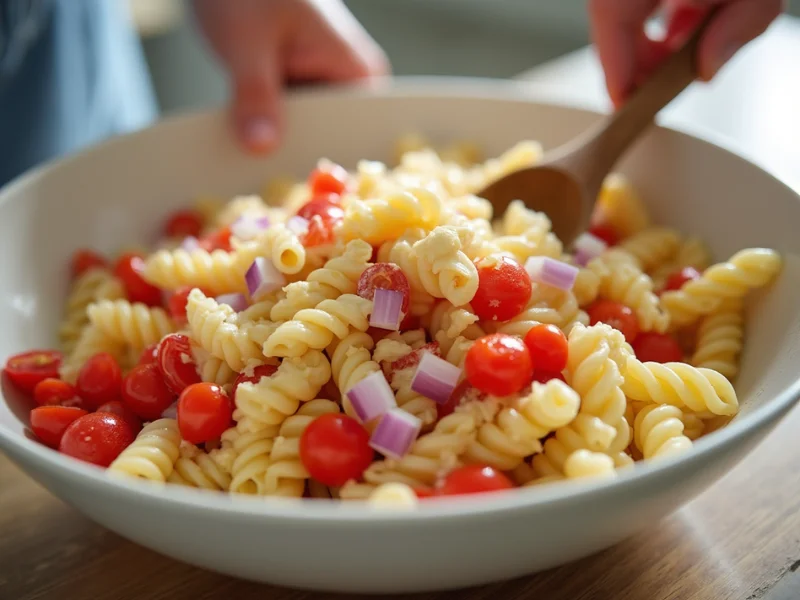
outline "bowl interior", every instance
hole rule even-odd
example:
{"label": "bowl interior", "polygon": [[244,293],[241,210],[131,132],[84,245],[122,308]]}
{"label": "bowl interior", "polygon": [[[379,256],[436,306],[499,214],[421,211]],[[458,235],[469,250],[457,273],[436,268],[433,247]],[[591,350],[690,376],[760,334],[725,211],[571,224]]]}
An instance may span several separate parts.
{"label": "bowl interior", "polygon": [[[465,139],[482,143],[488,156],[497,155],[522,139],[537,139],[548,149],[573,137],[598,117],[591,112],[536,102],[522,85],[495,82],[431,84],[411,82],[376,91],[350,90],[303,93],[288,101],[289,135],[280,152],[267,158],[246,157],[233,145],[222,113],[198,114],[171,120],[143,132],[115,140],[22,177],[0,192],[0,301],[4,308],[0,313],[0,360],[25,349],[53,346],[68,284],[67,260],[77,247],[92,247],[111,254],[128,245],[152,244],[167,213],[199,196],[221,196],[258,192],[268,177],[285,174],[305,175],[322,155],[352,168],[360,158],[388,160],[393,142],[404,133],[417,130],[437,141]],[[737,382],[743,416],[766,403],[775,401],[798,379],[795,369],[800,346],[800,240],[794,231],[800,220],[800,202],[792,191],[754,165],[718,147],[677,132],[655,128],[633,148],[618,168],[632,178],[657,222],[703,238],[718,261],[745,247],[762,246],[778,249],[785,259],[783,274],[770,289],[754,297],[749,306],[742,371]],[[7,403],[0,403],[0,427],[22,434],[26,404],[3,386]]]}

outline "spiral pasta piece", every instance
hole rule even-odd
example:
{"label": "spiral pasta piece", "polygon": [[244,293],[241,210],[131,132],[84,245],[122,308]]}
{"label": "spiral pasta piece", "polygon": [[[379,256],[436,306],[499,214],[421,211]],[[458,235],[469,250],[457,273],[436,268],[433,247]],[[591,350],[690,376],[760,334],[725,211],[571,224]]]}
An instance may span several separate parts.
{"label": "spiral pasta piece", "polygon": [[652,270],[651,277],[654,283],[657,288],[662,288],[668,277],[686,267],[692,267],[700,271],[705,270],[711,263],[711,259],[710,254],[705,244],[698,238],[691,237],[682,242],[675,256],[670,260]]}
{"label": "spiral pasta piece", "polygon": [[355,414],[346,393],[359,382],[371,374],[381,370],[379,364],[372,359],[371,352],[375,344],[371,336],[363,332],[353,332],[342,340],[335,342],[328,350],[331,361],[331,369],[334,382],[342,394],[342,402],[346,415],[355,417]]}
{"label": "spiral pasta piece", "polygon": [[309,478],[309,474],[300,459],[300,438],[305,430],[317,417],[327,414],[335,414],[339,412],[339,406],[333,401],[322,399],[314,399],[302,405],[295,415],[288,417],[281,426],[278,437],[274,441],[270,454],[268,467],[264,477],[264,487],[265,495],[296,497],[302,496],[305,488],[305,480]]}
{"label": "spiral pasta piece", "polygon": [[125,294],[122,283],[105,268],[93,268],[80,275],[72,285],[66,303],[66,307],[63,320],[59,328],[59,338],[63,349],[67,354],[73,350],[83,330],[89,322],[87,311],[89,304],[102,300],[114,300],[123,298]]}
{"label": "spiral pasta piece", "polygon": [[429,313],[435,300],[424,288],[418,273],[417,259],[413,249],[413,245],[426,237],[427,231],[418,228],[408,230],[396,240],[386,242],[381,245],[378,252],[378,261],[394,263],[402,269],[410,283],[409,309],[412,315],[421,316]]}
{"label": "spiral pasta piece", "polygon": [[305,309],[298,312],[293,319],[280,325],[263,345],[263,354],[267,356],[292,357],[301,356],[310,350],[321,350],[330,345],[334,338],[344,339],[352,330],[364,332],[369,328],[368,317],[372,309],[372,301],[352,294],[344,294],[333,300],[323,300],[313,309]]}
{"label": "spiral pasta piece", "polygon": [[342,225],[342,233],[346,239],[350,240],[358,238],[374,245],[399,237],[406,229],[419,227],[428,230],[433,229],[438,223],[442,208],[442,199],[429,189],[419,188],[393,192],[384,197],[355,202],[351,202],[346,205],[344,221]]}
{"label": "spiral pasta piece", "polygon": [[390,385],[395,392],[397,405],[405,411],[419,418],[422,423],[423,428],[427,428],[435,422],[437,418],[437,412],[436,403],[432,400],[411,389],[411,385],[416,371],[416,367],[410,367],[393,371],[391,375]]}
{"label": "spiral pasta piece", "polygon": [[426,340],[425,331],[421,329],[402,332],[393,332],[377,342],[373,355],[373,360],[379,363],[384,363],[388,365],[405,356],[411,352],[425,345]]}
{"label": "spiral pasta piece", "polygon": [[485,335],[485,331],[478,323],[479,319],[469,304],[457,307],[445,299],[435,305],[428,318],[423,321],[434,340],[439,342],[442,353],[446,354],[455,340],[459,337],[474,340]]}
{"label": "spiral pasta piece", "polygon": [[677,253],[680,245],[680,236],[676,231],[663,227],[651,227],[635,234],[625,239],[619,244],[618,248],[627,252],[637,260],[640,268],[645,272],[664,264]]}
{"label": "spiral pasta piece", "polygon": [[709,412],[715,415],[729,416],[738,413],[738,400],[731,384],[722,374],[707,368],[696,368],[683,363],[667,363],[641,362],[634,357],[628,357],[624,383],[622,389],[626,396],[633,400],[645,401],[675,406],[697,412]]}
{"label": "spiral pasta piece", "polygon": [[682,420],[682,413],[679,408],[669,405],[655,405],[651,404],[639,411],[634,422],[634,441],[637,447],[642,453],[645,459],[678,455],[691,449],[693,443],[684,433],[684,424]]}
{"label": "spiral pasta piece", "polygon": [[661,298],[662,305],[668,311],[673,326],[678,327],[689,325],[700,317],[716,312],[725,300],[740,300],[751,290],[767,285],[779,273],[781,266],[780,256],[773,250],[761,248],[751,248],[736,253],[726,262],[714,265],[705,270],[700,278],[686,283],[680,290],[665,292]]}
{"label": "spiral pasta piece", "polygon": [[585,478],[612,478],[616,477],[616,471],[613,459],[605,454],[581,449],[571,454],[566,460],[564,466],[564,473],[568,479]]}
{"label": "spiral pasta piece", "polygon": [[550,324],[555,325],[568,333],[578,323],[588,325],[589,321],[588,315],[579,308],[576,298],[572,292],[560,290],[547,285],[533,284],[532,293],[527,306],[520,314],[505,322],[486,322],[481,325],[488,331],[524,337],[531,328],[539,324]]}
{"label": "spiral pasta piece", "polygon": [[228,393],[231,391],[232,385],[238,374],[223,360],[192,344],[192,353],[198,372],[202,381],[216,384]]}
{"label": "spiral pasta piece", "polygon": [[718,311],[704,318],[701,322],[697,332],[696,341],[696,348],[690,362],[693,366],[715,370],[731,380],[738,374],[739,365],[738,358],[743,347],[744,327],[743,311],[740,301],[730,301],[723,304]]}
{"label": "spiral pasta piece", "polygon": [[179,457],[180,434],[178,429],[177,422],[173,419],[160,419],[148,424],[140,431],[136,438],[108,467],[109,473],[165,483],[169,478]]}
{"label": "spiral pasta piece", "polygon": [[650,223],[650,217],[647,209],[629,180],[623,174],[611,173],[604,181],[598,196],[595,214],[600,222],[606,223],[622,236],[627,237],[647,228]]}
{"label": "spiral pasta piece", "polygon": [[[289,274],[296,274],[302,270],[306,261],[306,251],[296,234],[291,231],[283,224],[277,224],[271,226],[259,235],[253,243],[255,253],[259,256],[269,257],[276,269],[282,273]],[[246,247],[249,253],[251,244]]]}
{"label": "spiral pasta piece", "polygon": [[175,463],[173,471],[168,480],[171,483],[208,490],[228,491],[231,484],[230,464],[225,461],[225,451],[218,449],[214,449],[206,453],[195,446],[184,441],[180,446],[180,455]]}
{"label": "spiral pasta piece", "polygon": [[88,306],[87,313],[92,324],[110,338],[118,342],[142,349],[147,346],[158,342],[167,334],[176,331],[176,325],[163,309],[156,307],[150,307],[141,303],[131,303],[126,300],[102,300]]}

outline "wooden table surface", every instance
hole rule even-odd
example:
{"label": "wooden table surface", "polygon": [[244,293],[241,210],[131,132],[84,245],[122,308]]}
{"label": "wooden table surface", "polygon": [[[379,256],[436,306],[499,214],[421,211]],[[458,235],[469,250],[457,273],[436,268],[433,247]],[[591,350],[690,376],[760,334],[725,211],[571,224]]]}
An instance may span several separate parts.
{"label": "wooden table surface", "polygon": [[[541,598],[549,600],[797,600],[800,596],[800,445],[800,409],[795,409],[766,441],[728,475],[682,510],[637,536],[591,558],[527,578],[468,590],[398,597],[437,600],[463,598],[468,600]],[[185,599],[288,600],[333,599],[342,596],[296,591],[244,582],[183,565],[127,541],[97,525],[35,484],[5,458],[0,456],[0,600],[64,599],[73,600],[176,600]]]}

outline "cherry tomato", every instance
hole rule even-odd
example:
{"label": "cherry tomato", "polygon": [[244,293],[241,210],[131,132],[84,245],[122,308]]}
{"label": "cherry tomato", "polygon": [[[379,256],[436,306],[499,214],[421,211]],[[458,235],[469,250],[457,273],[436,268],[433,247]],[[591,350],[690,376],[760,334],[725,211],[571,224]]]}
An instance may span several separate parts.
{"label": "cherry tomato", "polygon": [[148,283],[142,278],[141,273],[144,269],[144,262],[141,257],[133,253],[126,253],[119,258],[115,266],[114,271],[115,275],[122,281],[125,288],[128,299],[132,302],[140,302],[150,306],[160,306],[162,303],[162,295],[160,289]]}
{"label": "cherry tomato", "polygon": [[491,467],[479,465],[468,465],[451,471],[437,487],[437,494],[442,495],[458,495],[480,493],[510,489],[515,486],[507,476]]}
{"label": "cherry tomato", "polygon": [[421,321],[419,317],[410,313],[407,313],[399,325],[399,330],[402,332],[420,328]]}
{"label": "cherry tomato", "polygon": [[565,383],[566,381],[562,373],[558,372],[540,371],[534,371],[533,381],[544,384],[553,379],[558,379]]}
{"label": "cherry tomato", "polygon": [[157,356],[158,344],[152,344],[144,349],[138,361],[137,365],[141,365],[155,363],[157,364]]}
{"label": "cherry tomato", "polygon": [[157,361],[167,387],[175,394],[179,394],[188,386],[200,382],[201,380],[192,356],[189,338],[182,334],[170,334],[160,341],[157,352]]}
{"label": "cherry tomato", "polygon": [[138,365],[122,380],[122,397],[126,406],[145,421],[151,421],[160,418],[163,411],[173,403],[176,395],[167,387],[163,376],[157,364]]}
{"label": "cherry tomato", "polygon": [[440,346],[438,342],[430,342],[391,363],[390,370],[392,372],[415,367],[418,365],[424,353],[429,352],[440,358],[441,356]]}
{"label": "cherry tomato", "polygon": [[619,236],[615,230],[609,224],[598,224],[589,228],[588,233],[589,233],[606,243],[608,247],[616,245],[619,241]]}
{"label": "cherry tomato", "polygon": [[365,269],[359,279],[357,286],[357,294],[361,297],[369,300],[373,300],[376,289],[386,289],[400,292],[403,296],[403,300],[401,310],[403,314],[407,313],[409,304],[410,294],[410,285],[406,276],[400,267],[392,263],[378,263],[370,266]]}
{"label": "cherry tomato", "polygon": [[344,211],[339,203],[339,197],[331,194],[316,196],[304,205],[298,210],[297,215],[307,220],[311,220],[316,215],[322,216],[323,221],[331,221],[342,220],[344,217]]}
{"label": "cherry tomato", "polygon": [[191,210],[182,210],[175,212],[170,216],[165,225],[165,233],[167,237],[182,238],[190,236],[197,237],[199,236],[203,226],[203,218],[197,211]]}
{"label": "cherry tomato", "polygon": [[8,359],[4,370],[11,382],[22,391],[31,394],[38,383],[47,378],[59,378],[58,371],[64,356],[59,352],[54,350],[34,350],[14,355]]}
{"label": "cherry tomato", "polygon": [[197,444],[220,438],[222,434],[231,424],[233,409],[233,403],[218,385],[202,382],[185,387],[179,398],[177,409],[177,420],[182,438],[192,443]]}
{"label": "cherry tomato", "polygon": [[[173,320],[179,323],[185,323],[187,319],[186,314],[186,307],[188,299],[188,296],[194,288],[191,286],[187,286],[178,289],[170,296],[167,305],[168,311]],[[204,290],[200,290],[207,296],[214,296]]]}
{"label": "cherry tomato", "polygon": [[702,275],[698,270],[693,267],[689,266],[681,269],[681,270],[670,275],[666,281],[664,286],[663,291],[673,291],[680,290],[687,282],[699,279]]}
{"label": "cherry tomato", "polygon": [[98,412],[85,415],[74,421],[66,428],[59,445],[59,451],[64,454],[80,460],[104,467],[109,466],[119,454],[135,440],[135,434],[128,423],[121,417],[115,414]]}
{"label": "cherry tomato", "polygon": [[277,370],[276,366],[265,364],[257,366],[253,370],[253,375],[247,375],[244,373],[240,373],[235,380],[232,389],[231,396],[235,401],[236,391],[241,383],[249,382],[252,383],[258,383],[262,377],[268,377],[273,375]]}
{"label": "cherry tomato", "polygon": [[119,399],[122,379],[122,373],[119,365],[113,356],[103,352],[90,357],[83,365],[78,374],[76,386],[79,394],[88,407],[95,408],[109,401]]}
{"label": "cherry tomato", "polygon": [[308,425],[300,438],[299,453],[302,463],[312,478],[328,486],[341,486],[351,479],[358,479],[372,462],[374,454],[369,444],[369,434],[365,428],[353,418],[340,414],[327,414],[317,418]]}
{"label": "cherry tomato", "polygon": [[322,216],[318,214],[313,216],[309,221],[307,231],[301,237],[301,243],[306,247],[313,247],[328,244],[333,242],[333,230],[335,226],[339,221],[337,220],[326,219]]}
{"label": "cherry tomato", "polygon": [[222,250],[228,252],[232,250],[231,240],[232,232],[230,226],[225,226],[199,239],[199,244],[201,248],[209,252],[216,250]]}
{"label": "cherry tomato", "polygon": [[418,499],[423,499],[433,497],[436,495],[435,491],[425,488],[413,488],[413,490],[416,495]]}
{"label": "cherry tomato", "polygon": [[500,258],[490,257],[479,259],[475,264],[478,270],[479,286],[470,304],[474,311],[482,320],[497,321],[506,321],[516,316],[522,312],[530,299],[532,288],[530,277],[525,269],[517,262],[509,257],[504,256]]}
{"label": "cherry tomato", "polygon": [[566,336],[557,326],[550,324],[540,324],[531,328],[525,336],[524,341],[530,352],[535,370],[558,372],[566,368],[568,353],[568,341]]}
{"label": "cherry tomato", "polygon": [[76,407],[50,406],[41,406],[31,410],[30,417],[31,429],[38,439],[51,448],[57,449],[64,433],[67,428],[72,422],[81,417],[88,414],[86,410]]}
{"label": "cherry tomato", "polygon": [[586,309],[590,319],[591,325],[601,322],[606,324],[622,332],[628,343],[633,343],[639,333],[639,325],[638,320],[632,309],[623,304],[609,300],[602,299],[596,301]]}
{"label": "cherry tomato", "polygon": [[72,261],[72,273],[73,277],[78,277],[92,268],[99,267],[107,267],[108,264],[105,258],[101,255],[89,249],[80,249],[73,254]]}
{"label": "cherry tomato", "polygon": [[652,332],[645,332],[640,334],[632,345],[637,358],[643,362],[656,362],[660,363],[675,362],[679,362],[683,360],[683,354],[680,346],[676,340],[669,335]]}
{"label": "cherry tomato", "polygon": [[75,387],[68,383],[56,378],[47,378],[38,383],[34,389],[33,394],[34,399],[37,405],[42,406],[50,405],[69,406],[84,408],[83,403]]}
{"label": "cherry tomato", "polygon": [[497,333],[477,339],[467,353],[465,361],[465,370],[467,379],[473,386],[487,394],[498,396],[505,396],[518,392],[531,382],[533,367],[530,352],[522,340],[514,336]]}
{"label": "cherry tomato", "polygon": [[472,400],[479,400],[483,398],[484,394],[479,391],[466,380],[458,384],[446,402],[442,404],[437,404],[437,413],[439,420],[453,413],[456,407],[464,402]]}
{"label": "cherry tomato", "polygon": [[120,401],[116,400],[105,403],[97,408],[96,413],[109,413],[120,417],[130,426],[133,433],[136,434],[142,429],[142,423],[138,416],[128,407]]}
{"label": "cherry tomato", "polygon": [[342,166],[332,163],[325,168],[317,168],[312,171],[309,177],[308,184],[313,195],[324,194],[333,194],[340,195],[345,191],[349,176],[348,172]]}

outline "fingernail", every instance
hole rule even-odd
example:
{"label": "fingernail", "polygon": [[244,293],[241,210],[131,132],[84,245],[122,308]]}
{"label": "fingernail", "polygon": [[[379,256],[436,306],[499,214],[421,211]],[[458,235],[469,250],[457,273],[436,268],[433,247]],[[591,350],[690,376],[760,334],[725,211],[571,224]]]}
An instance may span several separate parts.
{"label": "fingernail", "polygon": [[721,69],[725,64],[729,62],[740,48],[740,45],[732,43],[724,47],[717,57],[712,66],[712,70],[708,78],[709,79],[713,78]]}
{"label": "fingernail", "polygon": [[245,142],[252,150],[259,151],[263,151],[271,149],[275,144],[277,140],[277,130],[270,119],[263,117],[255,117],[244,120],[242,124],[242,134]]}

